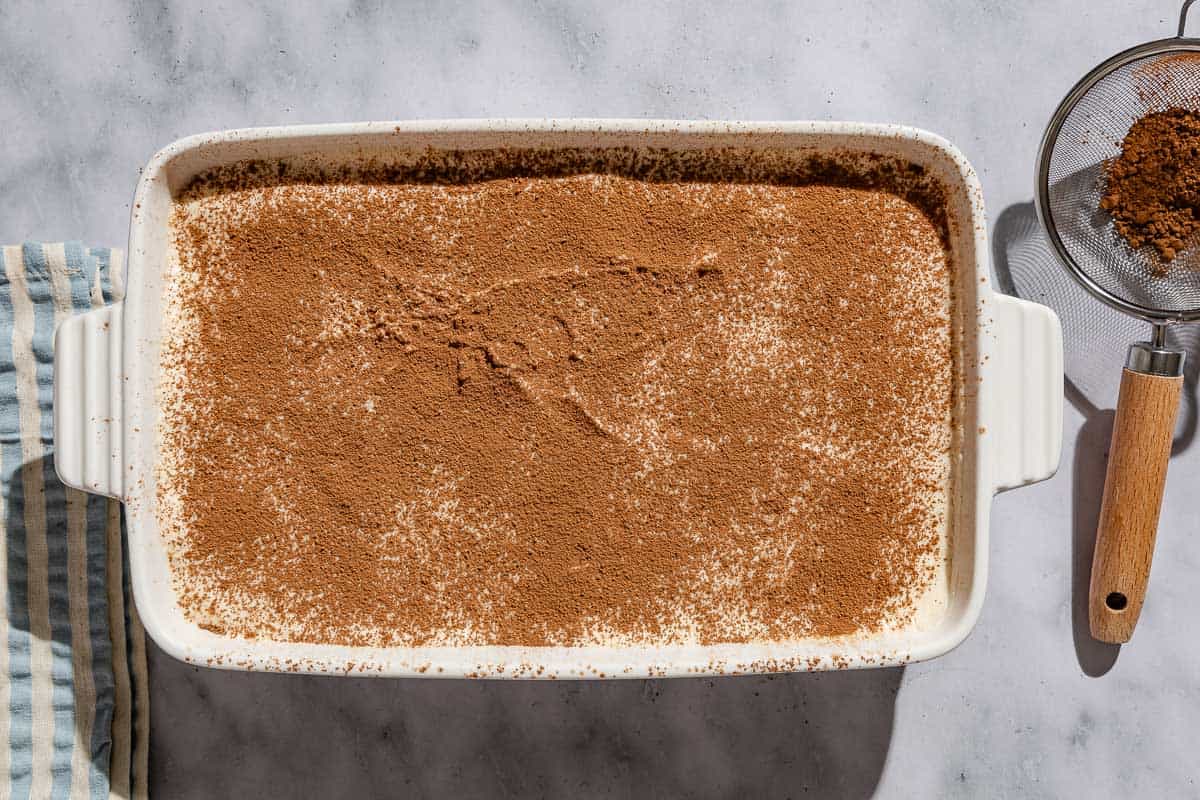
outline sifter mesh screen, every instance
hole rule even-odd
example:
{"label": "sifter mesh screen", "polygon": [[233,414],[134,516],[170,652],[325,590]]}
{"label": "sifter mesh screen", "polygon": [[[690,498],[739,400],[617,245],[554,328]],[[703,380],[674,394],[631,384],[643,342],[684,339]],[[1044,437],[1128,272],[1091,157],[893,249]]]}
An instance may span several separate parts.
{"label": "sifter mesh screen", "polygon": [[1135,121],[1148,113],[1176,106],[1200,111],[1200,45],[1193,40],[1169,40],[1161,46],[1131,59],[1114,58],[1086,77],[1064,103],[1046,135],[1041,156],[1039,198],[1046,226],[1061,254],[1094,291],[1111,296],[1125,305],[1124,310],[1152,319],[1189,319],[1200,315],[1200,246],[1193,244],[1180,253],[1170,264],[1163,264],[1153,248],[1132,249],[1116,231],[1110,215],[1099,206],[1105,189],[1105,164],[1119,154],[1121,141]]}

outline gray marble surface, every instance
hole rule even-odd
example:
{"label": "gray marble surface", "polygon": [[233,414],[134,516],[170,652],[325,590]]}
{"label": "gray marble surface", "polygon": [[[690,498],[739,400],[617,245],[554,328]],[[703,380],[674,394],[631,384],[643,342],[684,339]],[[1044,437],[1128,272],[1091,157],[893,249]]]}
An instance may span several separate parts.
{"label": "gray marble surface", "polygon": [[934,662],[899,669],[815,676],[603,683],[530,684],[323,679],[225,673],[187,667],[152,649],[152,787],[156,798],[443,796],[1196,797],[1200,724],[1200,628],[1196,616],[1199,448],[1191,446],[1197,420],[1193,370],[1169,479],[1152,591],[1135,640],[1118,652],[1089,642],[1081,608],[1116,380],[1126,340],[1141,331],[1087,301],[1046,256],[1031,215],[1032,163],[1043,124],[1063,92],[1096,62],[1127,45],[1173,33],[1176,2],[943,2],[630,4],[626,3],[280,3],[37,2],[3,0],[0,20],[0,240],[80,238],[89,243],[123,245],[137,170],[159,146],[193,132],[260,124],[470,116],[584,116],[761,119],[847,119],[912,123],[939,132],[958,144],[980,171],[987,195],[998,282],[1059,309],[1067,336],[1068,391],[1062,468],[1055,479],[995,500],[989,597],[977,630],[958,650]]}

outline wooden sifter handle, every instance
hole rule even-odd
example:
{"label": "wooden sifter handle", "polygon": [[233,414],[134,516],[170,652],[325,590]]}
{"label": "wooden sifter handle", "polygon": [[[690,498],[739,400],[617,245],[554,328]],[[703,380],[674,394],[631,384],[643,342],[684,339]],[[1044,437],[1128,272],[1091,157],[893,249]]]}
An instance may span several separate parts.
{"label": "wooden sifter handle", "polygon": [[1126,367],[1123,372],[1110,449],[1093,562],[1089,596],[1089,618],[1092,637],[1105,642],[1124,643],[1131,638],[1141,611],[1147,586],[1183,377],[1146,374]]}

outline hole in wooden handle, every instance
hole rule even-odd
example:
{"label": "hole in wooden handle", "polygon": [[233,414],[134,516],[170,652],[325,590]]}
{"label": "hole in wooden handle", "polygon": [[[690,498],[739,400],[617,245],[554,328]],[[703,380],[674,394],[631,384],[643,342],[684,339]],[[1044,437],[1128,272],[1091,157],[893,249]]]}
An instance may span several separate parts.
{"label": "hole in wooden handle", "polygon": [[1118,592],[1110,592],[1105,599],[1105,603],[1108,608],[1113,611],[1120,612],[1125,610],[1128,604],[1127,596],[1122,593]]}

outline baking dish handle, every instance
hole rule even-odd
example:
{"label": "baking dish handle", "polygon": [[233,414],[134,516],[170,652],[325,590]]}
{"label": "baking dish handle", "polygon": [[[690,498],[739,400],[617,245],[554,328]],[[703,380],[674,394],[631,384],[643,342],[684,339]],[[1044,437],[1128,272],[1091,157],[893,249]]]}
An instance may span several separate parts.
{"label": "baking dish handle", "polygon": [[1063,351],[1061,325],[1056,314],[1047,307],[1007,295],[995,295],[996,342],[993,386],[990,391],[992,405],[987,435],[993,436],[993,484],[997,492],[1022,486],[1049,478],[1056,472],[1061,453],[1063,403]]}
{"label": "baking dish handle", "polygon": [[74,488],[114,497],[122,496],[123,467],[122,448],[122,329],[123,303],[116,303],[109,306],[69,318],[57,327],[54,343],[54,437],[56,470],[63,483]]}

